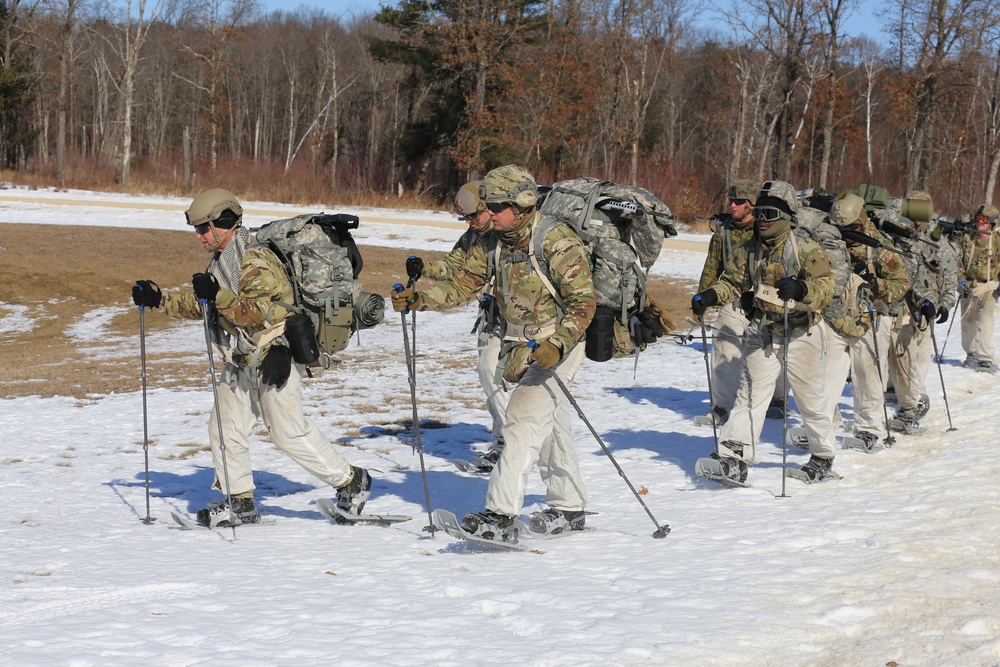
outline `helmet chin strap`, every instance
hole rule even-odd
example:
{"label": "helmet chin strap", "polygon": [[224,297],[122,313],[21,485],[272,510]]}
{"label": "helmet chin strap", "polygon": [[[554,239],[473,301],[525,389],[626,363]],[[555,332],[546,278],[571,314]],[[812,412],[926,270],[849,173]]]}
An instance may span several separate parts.
{"label": "helmet chin strap", "polygon": [[207,247],[205,251],[213,253],[218,251],[220,247],[224,246],[233,235],[239,226],[239,223],[228,229],[222,237],[218,237],[217,230],[213,222],[209,222],[210,228],[213,232],[213,236],[216,240]]}

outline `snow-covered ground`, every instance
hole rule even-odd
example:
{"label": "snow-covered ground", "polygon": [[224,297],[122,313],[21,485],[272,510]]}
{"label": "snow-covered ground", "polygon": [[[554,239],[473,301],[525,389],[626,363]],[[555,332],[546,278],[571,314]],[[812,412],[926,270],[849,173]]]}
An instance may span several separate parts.
{"label": "snow-covered ground", "polygon": [[[532,544],[536,551],[500,552],[421,531],[427,522],[420,466],[407,428],[411,409],[401,346],[400,317],[389,310],[385,322],[346,350],[340,363],[306,384],[306,410],[352,462],[377,471],[371,511],[408,513],[414,520],[392,527],[332,525],[317,512],[314,499],[332,494],[272,446],[261,429],[254,453],[258,500],[275,525],[217,531],[184,531],[170,521],[170,511],[193,513],[212,497],[205,422],[212,391],[205,387],[167,391],[148,378],[150,526],[141,521],[146,515],[141,393],[95,396],[88,400],[31,397],[0,401],[0,505],[0,664],[21,665],[871,665],[1000,665],[1000,468],[995,445],[1000,395],[996,379],[964,369],[956,330],[942,366],[955,430],[951,433],[935,367],[927,381],[933,403],[923,436],[900,437],[897,447],[872,455],[845,449],[835,463],[845,479],[811,487],[790,480],[782,498],[780,422],[769,421],[750,489],[725,490],[693,477],[694,460],[712,451],[712,431],[694,427],[690,419],[707,411],[705,367],[700,343],[659,342],[642,355],[634,379],[631,360],[586,362],[571,391],[659,522],[673,528],[665,540],[652,539],[655,527],[581,421],[574,422],[596,530]],[[418,314],[418,398],[431,504],[460,513],[482,509],[487,478],[457,472],[450,459],[468,457],[488,440],[487,418],[474,372],[473,307],[450,313]],[[0,222],[134,224],[178,229],[185,201],[50,192],[51,203],[21,202],[44,193],[4,189],[0,194]],[[362,221],[363,242],[447,250],[458,233],[451,226],[408,228]],[[199,324],[179,322],[146,338],[148,353],[185,351],[201,359],[204,339]],[[656,272],[694,279],[701,268],[700,254],[671,250],[662,256]],[[100,340],[109,318],[93,312],[66,327],[78,345]],[[178,205],[171,212],[60,205],[59,198]],[[533,475],[524,513],[544,507],[544,487]],[[9,317],[28,327],[23,310],[5,305],[0,336]],[[414,211],[415,220],[451,222],[451,215]],[[138,315],[135,339],[122,346],[138,359]],[[798,465],[808,457],[792,448],[788,459]],[[247,209],[278,210],[279,205],[248,203]]]}

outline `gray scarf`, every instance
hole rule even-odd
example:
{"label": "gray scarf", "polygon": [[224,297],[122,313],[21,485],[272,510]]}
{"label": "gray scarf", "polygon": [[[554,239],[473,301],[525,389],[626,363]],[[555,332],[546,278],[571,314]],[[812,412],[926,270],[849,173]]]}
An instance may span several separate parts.
{"label": "gray scarf", "polygon": [[[239,293],[239,283],[242,260],[250,242],[250,231],[241,225],[235,231],[229,242],[223,250],[215,253],[206,270],[217,278],[221,287],[235,294]],[[237,337],[237,351],[245,354],[252,351],[252,345],[242,340],[242,337]],[[214,337],[217,343],[224,344],[225,333],[217,324],[214,328]],[[209,318],[217,323],[217,315],[213,312]]]}

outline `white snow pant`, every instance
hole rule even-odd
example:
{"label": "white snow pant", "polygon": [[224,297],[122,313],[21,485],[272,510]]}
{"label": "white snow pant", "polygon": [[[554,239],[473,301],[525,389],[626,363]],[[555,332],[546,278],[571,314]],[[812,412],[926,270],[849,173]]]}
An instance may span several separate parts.
{"label": "white snow pant", "polygon": [[899,327],[894,327],[890,333],[890,357],[889,362],[899,408],[914,409],[922,396],[927,394],[926,387],[926,378],[932,362],[932,342],[929,328],[935,324],[930,322],[924,330],[921,330],[911,321]]}
{"label": "white snow pant", "polygon": [[537,364],[531,365],[510,395],[507,407],[507,420],[503,430],[505,445],[501,458],[491,473],[486,496],[485,509],[513,517],[520,514],[532,466],[537,460],[541,477],[547,488],[546,500],[549,507],[562,510],[583,510],[586,504],[586,494],[572,435],[570,402],[552,376],[554,371],[568,388],[584,359],[584,346],[581,342],[568,352],[553,369],[545,369]]}
{"label": "white snow pant", "polygon": [[[744,340],[749,323],[736,301],[719,309],[714,323],[714,335],[711,348],[712,390],[713,404],[729,413],[734,406],[742,375],[744,363]],[[779,379],[775,385],[773,399],[784,399],[784,389]]]}
{"label": "white snow pant", "polygon": [[[884,398],[882,378],[885,374],[883,349],[885,341],[879,340],[879,359],[882,375],[876,361],[874,338],[874,329],[870,329],[865,335],[856,337],[845,336],[830,329],[829,344],[826,362],[826,375],[825,382],[828,392],[828,401],[831,408],[831,418],[836,422],[838,406],[849,373],[851,377],[854,409],[854,432],[864,431],[885,437],[885,415],[882,409]],[[879,328],[883,330],[887,329],[882,318],[878,318]]]}
{"label": "white snow pant", "polygon": [[[234,495],[254,491],[250,452],[250,438],[256,427],[258,416],[262,417],[275,445],[306,470],[326,484],[337,488],[347,482],[352,474],[350,464],[336,452],[329,440],[302,411],[302,381],[304,367],[293,362],[288,380],[281,389],[262,385],[259,397],[255,373],[247,366],[238,369],[233,363],[225,363],[218,388],[218,405],[213,408],[209,425],[209,434],[215,470],[214,488],[226,492],[225,479],[228,468],[229,492]],[[221,412],[226,455],[224,468],[219,439],[218,416]]]}
{"label": "white snow pant", "polygon": [[995,352],[994,331],[996,304],[990,291],[981,296],[961,299],[961,324],[962,346],[967,354],[973,354],[979,359],[994,361]]}
{"label": "white snow pant", "polygon": [[502,378],[502,371],[498,373],[501,338],[495,335],[489,335],[484,333],[479,336],[479,355],[477,365],[477,370],[480,382],[486,396],[487,409],[492,419],[492,431],[493,447],[503,444],[503,429],[506,418],[506,410],[509,397],[509,393]]}
{"label": "white snow pant", "polygon": [[[719,435],[719,452],[722,456],[741,459],[749,464],[755,461],[754,446],[759,440],[768,406],[776,384],[782,374],[783,336],[771,333],[765,326],[751,322],[746,340],[745,353],[745,367],[734,407],[727,422],[722,426]],[[832,410],[829,406],[824,381],[824,354],[830,331],[826,323],[821,320],[807,331],[797,330],[791,332],[788,343],[787,366],[788,380],[809,439],[810,452],[821,458],[833,459],[836,452],[832,429]],[[728,447],[729,443],[742,446],[741,456]]]}

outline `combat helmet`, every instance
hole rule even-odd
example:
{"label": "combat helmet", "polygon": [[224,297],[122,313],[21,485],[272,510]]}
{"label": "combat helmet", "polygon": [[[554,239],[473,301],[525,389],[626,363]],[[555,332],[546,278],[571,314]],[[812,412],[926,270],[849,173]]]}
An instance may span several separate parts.
{"label": "combat helmet", "polygon": [[507,165],[492,170],[485,175],[479,186],[479,195],[484,204],[495,203],[504,203],[511,204],[520,209],[526,209],[535,205],[539,198],[539,194],[536,183],[532,175],[524,168],[514,165]]}
{"label": "combat helmet", "polygon": [[784,215],[780,216],[790,220],[798,210],[799,204],[795,189],[788,182],[778,181],[765,181],[761,187],[758,193],[754,209],[769,208],[776,208]]}
{"label": "combat helmet", "polygon": [[226,229],[232,228],[240,223],[243,213],[243,209],[236,197],[230,191],[220,188],[213,188],[202,193],[195,197],[185,215],[188,225],[195,226],[207,224],[211,226]]}
{"label": "combat helmet", "polygon": [[984,203],[979,206],[973,216],[974,219],[981,216],[986,218],[992,227],[996,226],[997,221],[1000,216],[1000,210],[988,203]]}
{"label": "combat helmet", "polygon": [[729,201],[738,200],[746,200],[752,205],[756,204],[757,194],[757,190],[752,181],[748,180],[737,180],[728,189],[727,197]]}
{"label": "combat helmet", "polygon": [[472,181],[462,186],[456,194],[454,201],[454,208],[456,213],[463,218],[471,216],[481,212],[486,208],[479,196],[481,181]]}
{"label": "combat helmet", "polygon": [[854,225],[865,216],[865,200],[856,194],[850,192],[846,192],[839,195],[834,201],[830,211],[830,217],[833,223],[838,226],[845,227]]}

